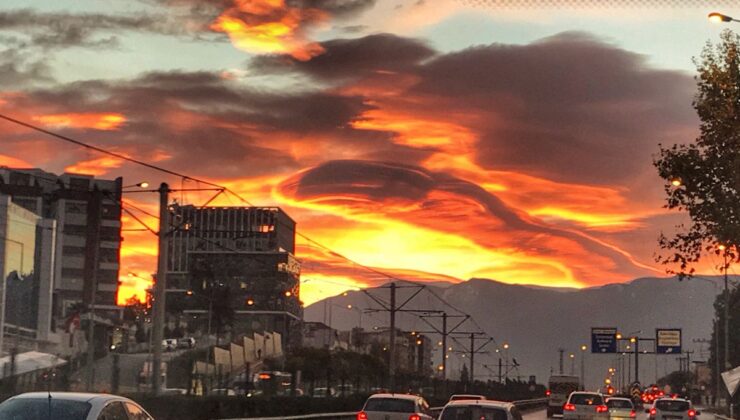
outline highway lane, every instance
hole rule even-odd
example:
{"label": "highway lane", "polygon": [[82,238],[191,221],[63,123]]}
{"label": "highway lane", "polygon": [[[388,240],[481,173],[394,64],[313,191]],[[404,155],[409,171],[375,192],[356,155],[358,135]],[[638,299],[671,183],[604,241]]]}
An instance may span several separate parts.
{"label": "highway lane", "polygon": [[[524,420],[548,420],[546,416],[546,410],[539,410],[537,411],[525,412],[523,415]],[[698,420],[720,420],[714,414],[706,412],[701,408],[698,409],[702,414],[696,418]],[[637,416],[636,420],[648,420],[648,414],[644,412],[644,408],[643,410],[637,410]],[[557,417],[556,420],[562,420],[562,417]]]}

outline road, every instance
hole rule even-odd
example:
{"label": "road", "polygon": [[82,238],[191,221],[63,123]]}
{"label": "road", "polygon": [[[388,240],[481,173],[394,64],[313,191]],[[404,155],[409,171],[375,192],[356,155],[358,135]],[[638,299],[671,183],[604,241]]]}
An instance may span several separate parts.
{"label": "road", "polygon": [[[525,413],[523,416],[524,420],[548,420],[546,414],[545,409],[540,411],[536,411]],[[699,410],[703,413],[696,418],[699,420],[718,420],[713,414],[705,412],[700,408]],[[647,420],[649,415],[642,410],[643,412],[637,411],[637,416],[636,420]],[[561,417],[557,419],[562,419]]]}

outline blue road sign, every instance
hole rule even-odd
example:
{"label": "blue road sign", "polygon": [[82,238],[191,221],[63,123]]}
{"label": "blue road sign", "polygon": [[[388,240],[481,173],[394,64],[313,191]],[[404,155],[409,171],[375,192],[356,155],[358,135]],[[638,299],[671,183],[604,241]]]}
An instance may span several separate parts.
{"label": "blue road sign", "polygon": [[656,329],[656,352],[659,354],[682,354],[682,338],[681,329],[671,328],[673,329]]}
{"label": "blue road sign", "polygon": [[605,327],[607,328],[591,328],[591,353],[597,353],[604,354],[617,352],[617,340],[616,336],[617,332],[617,328]]}

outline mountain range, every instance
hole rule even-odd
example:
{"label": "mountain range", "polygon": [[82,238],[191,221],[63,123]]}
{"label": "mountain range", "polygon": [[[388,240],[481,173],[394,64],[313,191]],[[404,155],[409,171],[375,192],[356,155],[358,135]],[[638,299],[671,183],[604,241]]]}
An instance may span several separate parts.
{"label": "mountain range", "polygon": [[[681,328],[683,350],[694,351],[691,360],[708,360],[708,341],[711,337],[714,316],[713,303],[722,286],[722,277],[703,277],[680,281],[675,278],[640,278],[630,282],[582,289],[554,288],[508,284],[486,279],[475,279],[455,284],[434,283],[411,299],[404,309],[415,310],[443,310],[450,314],[466,313],[474,319],[457,329],[466,332],[482,330],[495,339],[486,346],[487,354],[476,355],[476,378],[481,379],[497,379],[498,357],[512,365],[515,358],[519,366],[511,372],[512,376],[520,375],[525,379],[532,375],[542,384],[550,374],[559,372],[559,349],[564,349],[564,372],[579,374],[583,356],[587,387],[594,388],[602,384],[609,367],[617,368],[634,380],[634,354],[629,361],[624,356],[621,366],[616,354],[594,354],[590,353],[591,327],[615,327],[626,336],[633,335],[647,339],[655,338],[655,328]],[[334,329],[347,330],[362,324],[365,329],[388,327],[389,312],[376,311],[381,306],[370,295],[388,303],[390,290],[387,286],[350,292],[320,301],[306,308],[305,320],[329,323]],[[640,381],[646,384],[678,368],[677,355],[640,355]],[[459,336],[449,345],[454,347],[449,359],[448,378],[458,378],[462,363],[468,361],[458,352],[469,347],[470,338]],[[407,331],[425,331],[431,329],[417,315],[407,312],[398,314],[397,325]],[[398,282],[397,303],[401,304],[419,289],[412,284]],[[653,350],[654,342],[647,340],[641,342],[641,349]],[[441,351],[434,351],[435,365],[441,360]],[[429,322],[440,325],[439,319],[428,318]],[[431,334],[435,345],[440,336]],[[622,349],[630,343],[625,341],[620,344]],[[589,347],[585,352],[580,349],[583,344]],[[450,318],[450,327],[457,323]]]}

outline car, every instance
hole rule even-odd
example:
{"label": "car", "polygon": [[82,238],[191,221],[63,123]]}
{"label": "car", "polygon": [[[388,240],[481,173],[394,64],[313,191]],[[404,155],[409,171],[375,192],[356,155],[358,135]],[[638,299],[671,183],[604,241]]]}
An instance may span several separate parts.
{"label": "car", "polygon": [[191,349],[195,348],[195,346],[196,342],[194,338],[190,337],[184,337],[186,338],[181,338],[177,339],[177,348],[186,349]]}
{"label": "car", "polygon": [[237,395],[235,391],[233,389],[223,388],[217,388],[209,391],[208,394],[209,395],[229,396],[233,396]]}
{"label": "car", "polygon": [[701,413],[693,408],[691,401],[681,398],[660,398],[655,400],[651,408],[645,410],[651,420],[695,420]]}
{"label": "car", "polygon": [[95,420],[114,419],[153,420],[152,416],[138,404],[130,399],[114,395],[90,393],[46,392],[33,392],[22,394],[12,397],[0,404],[0,419],[27,420],[53,419],[58,420]]}
{"label": "car", "polygon": [[337,394],[334,388],[319,387],[313,389],[313,391],[312,396],[316,398],[324,398],[333,397]]}
{"label": "car", "polygon": [[581,389],[580,379],[578,376],[564,375],[554,375],[549,378],[546,394],[548,400],[547,411],[547,417],[549,418],[563,414],[563,407],[570,394]]}
{"label": "car", "polygon": [[481,395],[467,394],[456,394],[451,396],[448,402],[463,400],[486,400],[486,397]]}
{"label": "car", "polygon": [[162,349],[166,351],[173,351],[177,349],[177,340],[175,339],[164,339],[162,342]]}
{"label": "car", "polygon": [[632,419],[636,418],[636,413],[634,405],[631,399],[627,398],[617,397],[611,397],[607,399],[606,403],[609,413],[609,417],[612,419]]}
{"label": "car", "polygon": [[448,403],[443,409],[439,417],[440,420],[477,420],[481,419],[492,420],[523,420],[518,408],[513,403],[487,400],[456,400]]}
{"label": "car", "polygon": [[370,396],[365,403],[362,409],[356,416],[356,420],[431,420],[435,419],[428,404],[423,397],[407,394],[397,394],[385,393]]}
{"label": "car", "polygon": [[586,420],[609,419],[608,407],[606,405],[604,396],[600,393],[579,391],[570,393],[567,401],[563,407],[563,418],[566,420]]}

